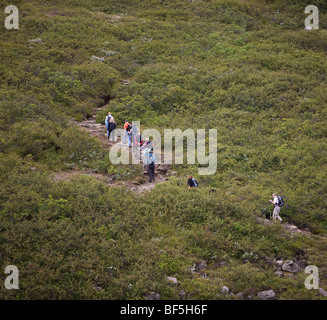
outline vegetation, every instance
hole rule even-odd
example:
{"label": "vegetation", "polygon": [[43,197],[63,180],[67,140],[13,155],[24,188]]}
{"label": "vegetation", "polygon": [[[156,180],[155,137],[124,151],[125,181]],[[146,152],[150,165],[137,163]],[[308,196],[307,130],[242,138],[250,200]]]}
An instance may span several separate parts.
{"label": "vegetation", "polygon": [[[184,289],[187,299],[237,299],[236,295],[224,297],[219,289],[226,284],[234,293],[242,292],[256,299],[259,291],[273,289],[278,299],[322,299],[318,291],[304,288],[305,272],[278,277],[270,261],[296,259],[318,266],[320,271],[320,287],[327,289],[326,267],[327,205],[327,133],[326,126],[327,104],[327,6],[324,0],[310,1],[320,8],[320,30],[304,31],[305,7],[308,1],[210,0],[135,1],[131,0],[28,1],[12,0],[20,8],[20,29],[8,31],[1,25],[0,107],[0,270],[11,264],[20,270],[20,290],[8,290],[0,285],[0,297],[4,299],[142,299],[151,291],[159,292],[162,299],[179,299],[179,292]],[[120,128],[125,118],[141,121],[142,127],[156,128],[160,131],[166,128],[218,129],[218,166],[216,175],[197,177],[197,165],[174,166],[177,176],[158,186],[143,197],[123,188],[112,188],[103,182],[82,174],[71,181],[53,181],[53,174],[65,170],[71,163],[82,172],[87,169],[115,175],[119,178],[141,175],[140,170],[131,166],[118,168],[109,163],[108,155],[97,140],[78,128],[72,120],[80,121],[92,115],[95,108],[109,102],[108,106],[97,115],[97,122],[104,123],[104,114],[111,110]],[[271,225],[262,224],[257,219],[273,192],[282,193],[287,203],[280,213],[284,221],[309,231],[310,235],[287,233],[279,223]],[[201,185],[196,191],[185,188],[187,174],[194,174]],[[205,272],[193,272],[193,264],[207,260]],[[166,276],[178,278],[178,286],[168,285]],[[130,79],[130,85],[122,85],[122,79]],[[0,0],[0,9],[7,5]]]}

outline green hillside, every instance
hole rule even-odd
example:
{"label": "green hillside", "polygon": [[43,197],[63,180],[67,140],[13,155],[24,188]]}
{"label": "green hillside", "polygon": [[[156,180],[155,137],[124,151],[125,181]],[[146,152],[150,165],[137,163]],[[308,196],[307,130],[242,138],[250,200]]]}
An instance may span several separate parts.
{"label": "green hillside", "polygon": [[[161,299],[182,299],[184,290],[185,299],[257,299],[259,291],[274,290],[277,299],[326,299],[319,291],[305,289],[305,266],[314,265],[319,268],[320,287],[327,289],[327,213],[327,56],[327,5],[325,0],[311,1],[319,10],[319,30],[304,30],[306,0],[192,0],[115,0],[27,1],[11,0],[19,9],[19,30],[6,30],[2,19],[0,28],[0,272],[8,265],[18,266],[20,290],[8,290],[0,283],[0,299],[143,299],[152,292],[159,293]],[[198,176],[198,165],[172,165],[170,179],[142,195],[124,187],[113,187],[86,172],[112,177],[120,182],[143,181],[142,171],[138,165],[113,165],[101,143],[76,124],[96,114],[96,121],[102,124],[109,110],[114,116],[118,127],[122,128],[125,119],[141,121],[142,128],[168,129],[217,129],[218,165],[215,175]],[[284,196],[285,204],[281,211],[282,224],[259,218],[262,209],[272,210],[269,200],[274,191]],[[295,261],[301,268],[300,272],[278,272],[276,260]],[[189,190],[186,183],[189,173],[198,179],[200,188]],[[78,172],[72,179],[54,179],[54,175],[70,172]],[[170,285],[166,277],[176,277],[178,285]],[[225,295],[220,291],[226,285],[233,294]],[[0,10],[4,10],[9,2],[0,0]],[[97,115],[96,108],[105,106]]]}

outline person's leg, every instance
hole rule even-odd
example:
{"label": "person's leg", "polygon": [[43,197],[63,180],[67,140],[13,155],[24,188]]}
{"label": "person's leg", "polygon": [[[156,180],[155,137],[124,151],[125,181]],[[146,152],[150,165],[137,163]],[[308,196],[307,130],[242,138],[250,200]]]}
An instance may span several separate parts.
{"label": "person's leg", "polygon": [[152,177],[153,179],[151,180],[155,181],[155,165],[153,165],[152,168]]}
{"label": "person's leg", "polygon": [[280,216],[279,215],[280,211],[280,207],[279,206],[275,207],[277,208],[276,213],[276,217],[281,223],[282,221],[282,220]]}
{"label": "person's leg", "polygon": [[128,134],[128,139],[129,147],[133,146],[130,144],[132,143],[131,140],[131,136],[132,135]]}
{"label": "person's leg", "polygon": [[126,136],[127,132],[125,131],[124,130],[123,141],[124,145],[125,144],[127,139],[126,140]]}
{"label": "person's leg", "polygon": [[147,171],[149,175],[149,182],[152,182],[152,178],[150,165],[147,165]]}
{"label": "person's leg", "polygon": [[279,221],[283,221],[282,220],[279,215],[280,209],[280,207],[279,206],[275,206],[273,213],[273,219],[278,219]]}
{"label": "person's leg", "polygon": [[114,130],[111,130],[110,133],[110,139],[113,143],[114,141]]}

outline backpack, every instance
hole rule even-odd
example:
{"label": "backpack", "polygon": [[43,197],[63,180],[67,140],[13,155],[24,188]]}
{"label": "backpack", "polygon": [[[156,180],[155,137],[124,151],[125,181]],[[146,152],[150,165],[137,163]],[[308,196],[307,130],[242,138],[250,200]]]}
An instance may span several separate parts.
{"label": "backpack", "polygon": [[193,184],[194,182],[194,187],[198,187],[198,183],[196,179],[194,178],[192,178]]}
{"label": "backpack", "polygon": [[284,201],[282,196],[278,196],[278,205],[279,207],[283,207],[284,205]]}
{"label": "backpack", "polygon": [[108,129],[109,124],[109,120],[110,120],[109,116],[106,116],[105,121],[106,126]]}
{"label": "backpack", "polygon": [[149,162],[148,165],[152,167],[154,167],[156,162],[156,158],[153,156],[150,157],[148,154],[147,162]]}
{"label": "backpack", "polygon": [[132,127],[129,123],[126,129],[126,131],[130,131],[132,128]]}

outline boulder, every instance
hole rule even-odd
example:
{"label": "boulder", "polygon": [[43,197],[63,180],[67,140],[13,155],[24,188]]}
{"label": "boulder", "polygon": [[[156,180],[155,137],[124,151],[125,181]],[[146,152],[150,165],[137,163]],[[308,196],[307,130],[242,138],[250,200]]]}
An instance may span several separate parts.
{"label": "boulder", "polygon": [[174,277],[167,277],[167,280],[169,284],[173,285],[177,285],[178,284],[178,280]]}
{"label": "boulder", "polygon": [[259,293],[258,294],[258,298],[261,300],[275,300],[275,292],[272,290],[266,290],[268,291],[263,291]]}
{"label": "boulder", "polygon": [[184,300],[186,295],[184,290],[181,290],[179,293],[180,298],[183,300]]}
{"label": "boulder", "polygon": [[195,272],[198,272],[204,269],[206,269],[207,265],[207,262],[206,261],[202,261],[196,264],[195,265]]}
{"label": "boulder", "polygon": [[224,295],[228,295],[229,293],[229,288],[227,286],[223,286],[221,290],[221,293]]}
{"label": "boulder", "polygon": [[152,292],[144,297],[146,298],[144,299],[149,300],[160,300],[160,294],[158,293]]}
{"label": "boulder", "polygon": [[282,270],[288,272],[292,273],[296,273],[300,271],[301,268],[300,267],[298,264],[292,261],[291,261],[284,263],[282,266]]}
{"label": "boulder", "polygon": [[240,292],[236,294],[236,298],[237,297],[240,299],[244,299],[244,297],[245,297],[243,292]]}
{"label": "boulder", "polygon": [[281,266],[285,263],[284,262],[283,260],[277,260],[276,262],[275,260],[275,265],[278,267],[283,267]]}
{"label": "boulder", "polygon": [[322,289],[324,288],[319,288],[319,293],[323,295],[325,297],[327,297],[327,293],[326,290]]}

